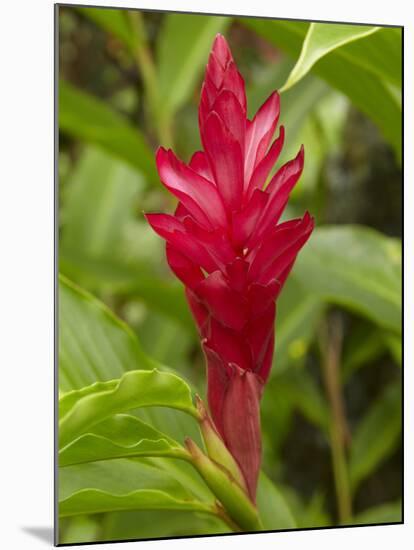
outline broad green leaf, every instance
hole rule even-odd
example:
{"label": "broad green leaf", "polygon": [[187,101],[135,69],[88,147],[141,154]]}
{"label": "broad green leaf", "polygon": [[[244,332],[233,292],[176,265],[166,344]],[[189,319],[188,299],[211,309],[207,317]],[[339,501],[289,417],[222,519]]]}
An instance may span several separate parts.
{"label": "broad green leaf", "polygon": [[189,333],[194,333],[194,325],[185,299],[183,287],[179,282],[162,278],[142,262],[126,263],[106,257],[97,259],[82,255],[76,251],[62,249],[62,253],[59,259],[59,263],[61,272],[72,279],[81,281],[82,285],[93,291],[114,293],[118,295],[136,299],[142,302],[152,310],[159,312],[183,326]]}
{"label": "broad green leaf", "polygon": [[134,209],[137,196],[143,185],[142,179],[137,172],[127,164],[98,148],[90,146],[86,148],[76,166],[64,190],[64,198],[61,215],[62,223],[60,245],[62,250],[74,251],[78,254],[92,258],[119,256],[119,250],[122,246],[122,239],[125,226],[134,220]]}
{"label": "broad green leaf", "polygon": [[177,498],[174,492],[170,493],[159,490],[149,489],[132,491],[121,495],[116,495],[95,489],[86,489],[72,495],[67,499],[61,502],[59,508],[61,517],[83,514],[91,514],[127,510],[184,510],[208,513],[212,513],[212,508],[198,501],[185,499],[181,499]]}
{"label": "broad green leaf", "polygon": [[303,285],[292,276],[287,282],[278,300],[277,309],[276,334],[276,352],[273,359],[274,365],[272,371],[274,375],[279,374],[289,366],[297,366],[302,364],[306,356],[309,345],[312,339],[319,319],[323,312],[323,304],[319,298],[307,292]]}
{"label": "broad green leaf", "polygon": [[129,446],[120,445],[110,439],[92,433],[88,433],[80,437],[63,449],[59,456],[59,463],[60,467],[66,467],[71,465],[120,458],[162,456],[172,458],[185,458],[186,454],[184,449],[178,446],[174,447],[168,443],[166,439],[154,439],[144,438]]}
{"label": "broad green leaf", "polygon": [[223,31],[229,24],[232,18],[214,16],[185,14],[167,14],[158,42],[157,63],[159,75],[160,109],[159,116],[164,119],[172,116],[188,99],[193,92],[196,84],[207,62],[208,55],[215,36],[218,32]]}
{"label": "broad green leaf", "polygon": [[397,382],[387,387],[383,394],[375,401],[364,418],[360,422],[353,436],[351,447],[349,465],[351,483],[354,491],[360,482],[372,473],[394,450],[400,441],[401,433],[401,405],[402,395],[401,384]]}
{"label": "broad green leaf", "polygon": [[134,511],[113,513],[107,516],[103,523],[101,531],[100,540],[105,540],[109,541],[118,540],[141,539],[184,536],[188,536],[212,534],[219,534],[233,532],[223,522],[216,517],[195,512],[166,510],[167,511]]}
{"label": "broad green leaf", "polygon": [[401,501],[396,502],[391,502],[372,507],[358,514],[352,518],[352,525],[358,525],[360,524],[365,525],[383,523],[396,523],[402,521],[402,516]]}
{"label": "broad green leaf", "polygon": [[[312,69],[312,73],[324,79],[332,86],[348,96],[355,106],[371,118],[378,126],[385,138],[393,147],[398,157],[401,157],[401,128],[402,121],[400,100],[390,84],[396,81],[395,75],[401,75],[402,67],[399,62],[401,49],[401,32],[386,35],[383,41],[384,50],[373,47],[364,48],[364,44],[373,39],[378,41],[385,28],[371,35],[337,49],[318,61]],[[281,47],[295,59],[299,57],[302,45],[309,27],[309,23],[288,21],[274,21],[261,19],[243,18],[241,22],[265,38],[277,47]],[[387,73],[394,75],[387,80],[377,75],[378,57],[383,51],[387,59],[386,66],[391,67]],[[392,48],[385,47],[390,41],[394,42]],[[366,57],[373,52],[373,57],[366,59]],[[385,71],[382,63],[381,74]],[[367,71],[367,66],[375,69]]]}
{"label": "broad green leaf", "polygon": [[[61,276],[59,282],[59,387],[64,392],[81,389],[88,394],[90,390],[83,388],[96,382],[112,380],[119,377],[128,370],[162,368],[159,364],[143,353],[136,336],[128,326],[118,318],[100,301]],[[140,418],[182,442],[187,435],[199,442],[199,432],[194,422],[185,415],[178,415],[173,411],[163,408],[150,408],[137,412]],[[72,403],[75,396],[71,396]]]}
{"label": "broad green leaf", "polygon": [[295,65],[281,91],[285,91],[294,85],[306,75],[317,61],[334,50],[348,43],[362,38],[378,31],[379,27],[360,26],[356,25],[324,23],[314,23],[312,22],[309,27],[304,41],[302,47],[301,53]]}
{"label": "broad green leaf", "polygon": [[[81,393],[84,397],[91,391],[113,388],[113,379],[134,368],[151,369],[157,364],[143,354],[135,334],[104,305],[90,294],[75,286],[64,278],[60,278],[59,289],[59,381],[61,388],[67,392],[71,390],[80,390],[80,394],[68,393],[61,399],[61,404],[67,413]],[[153,427],[182,443],[187,435],[201,445],[199,430],[196,422],[187,415],[179,414],[171,409],[154,407],[137,410],[134,414]],[[171,461],[170,459],[154,458],[153,462],[159,468],[171,472],[187,486],[191,486],[193,492],[203,498],[211,493],[198,475],[190,465],[182,461]],[[107,386],[101,386],[95,382],[107,382]],[[93,385],[88,389],[83,386]]]}
{"label": "broad green leaf", "polygon": [[118,383],[117,379],[104,382],[95,382],[95,383],[77,390],[65,392],[60,396],[59,401],[59,419],[63,418],[76,403],[82,398],[88,395],[99,393],[105,391],[114,389]]}
{"label": "broad green leaf", "polygon": [[161,470],[142,460],[130,459],[116,459],[112,461],[105,461],[71,466],[60,469],[59,512],[61,517],[72,515],[89,514],[122,510],[154,510],[161,509],[184,510],[193,510],[211,512],[211,503],[203,503],[196,500],[190,492],[165,471]]}
{"label": "broad green leaf", "polygon": [[93,7],[78,7],[79,14],[80,13],[94,22],[104,30],[112,34],[122,42],[133,52],[136,44],[136,40],[127,19],[127,11],[120,9],[113,9]]}
{"label": "broad green leaf", "polygon": [[401,101],[387,82],[368,72],[364,69],[344,58],[339,61],[340,68],[338,71],[338,61],[328,56],[320,61],[315,67],[315,73],[323,78],[330,84],[348,96],[352,103],[376,123],[383,136],[395,151],[397,160],[401,160],[402,134],[402,124]]}
{"label": "broad green leaf", "polygon": [[81,397],[60,421],[59,428],[59,439],[62,446],[84,433],[90,428],[111,415],[124,412],[142,407],[169,407],[185,412],[196,417],[197,413],[192,401],[191,390],[184,380],[173,374],[154,370],[148,371],[133,371],[125,373],[119,380],[117,385],[113,388]]}
{"label": "broad green leaf", "polygon": [[145,180],[160,185],[155,169],[154,156],[138,128],[134,128],[126,118],[112,110],[105,102],[75,87],[67,81],[59,80],[59,130],[83,141],[96,144],[116,155],[127,162],[135,169],[139,171]]}
{"label": "broad green leaf", "polygon": [[165,315],[161,315],[152,308],[147,314],[144,321],[139,327],[140,341],[144,350],[156,360],[173,368],[185,375],[191,376],[194,372],[195,368],[193,354],[195,344],[198,340],[193,320],[189,318],[189,326],[184,326],[184,322],[178,322],[178,319],[167,318]]}
{"label": "broad green leaf", "polygon": [[190,492],[169,473],[156,467],[147,459],[141,458],[139,459],[116,459],[109,461],[101,461],[69,466],[59,470],[60,487],[59,494],[59,502],[65,500],[75,493],[88,489],[95,489],[116,495],[122,495],[134,490],[147,489],[164,490],[168,492],[176,492],[177,497],[182,498],[192,496]]}
{"label": "broad green leaf", "polygon": [[100,532],[101,534],[101,528],[99,518],[96,516],[76,516],[69,518],[63,518],[59,520],[59,526],[58,535],[59,537],[58,544],[78,544],[81,540],[83,543],[88,542],[94,542],[101,539]]}
{"label": "broad green leaf", "polygon": [[154,363],[145,356],[141,349],[134,333],[103,304],[61,275],[59,281],[59,386],[64,391],[81,388],[99,381],[106,381],[118,378],[125,372],[139,368],[154,368]]}
{"label": "broad green leaf", "polygon": [[262,472],[260,473],[257,496],[257,506],[265,530],[270,530],[295,529],[296,523],[285,499],[277,488],[265,474]]}
{"label": "broad green leaf", "polygon": [[108,418],[92,428],[90,433],[86,433],[70,443],[59,452],[59,466],[63,467],[82,463],[119,458],[146,456],[162,456],[185,459],[188,455],[180,445],[164,434],[131,415],[119,414]]}
{"label": "broad green leaf", "polygon": [[309,241],[299,255],[294,271],[295,276],[303,285],[306,290],[322,298],[353,310],[366,316],[381,326],[392,330],[396,333],[401,333],[401,245],[399,240],[387,237],[367,227],[347,225],[342,227],[326,226],[315,229]]}
{"label": "broad green leaf", "polygon": [[401,101],[402,68],[402,28],[383,27],[366,39],[352,42],[343,47],[339,53],[348,60],[351,60],[362,68],[374,74],[384,81],[395,87],[398,96],[398,100]]}
{"label": "broad green leaf", "polygon": [[61,272],[90,290],[100,293],[132,296],[143,302],[151,309],[171,318],[175,322],[194,332],[188,309],[184,298],[182,285],[172,279],[161,278],[156,272],[158,267],[153,258],[163,258],[163,246],[146,222],[136,220],[137,198],[142,188],[142,181],[137,172],[118,159],[94,147],[87,147],[77,163],[62,193],[63,205],[61,216],[62,225],[61,230],[59,262]]}

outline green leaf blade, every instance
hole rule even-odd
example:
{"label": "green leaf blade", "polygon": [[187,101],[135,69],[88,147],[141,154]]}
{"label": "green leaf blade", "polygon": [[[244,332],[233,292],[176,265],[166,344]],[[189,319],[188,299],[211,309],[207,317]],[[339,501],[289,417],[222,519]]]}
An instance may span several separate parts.
{"label": "green leaf blade", "polygon": [[160,118],[169,118],[186,102],[192,93],[206,63],[213,39],[217,33],[222,31],[230,24],[231,18],[193,15],[167,14],[158,46],[158,58],[160,97]]}
{"label": "green leaf blade", "polygon": [[259,478],[257,501],[257,505],[264,528],[269,530],[276,529],[293,529],[297,527],[294,518],[286,501],[282,494],[267,476],[262,471]]}
{"label": "green leaf blade", "polygon": [[362,26],[339,24],[311,23],[304,40],[301,53],[298,60],[281,90],[282,92],[287,90],[294,85],[308,73],[318,60],[327,55],[334,50],[348,43],[370,35],[378,31],[380,27],[374,27]]}
{"label": "green leaf blade", "polygon": [[149,371],[134,371],[128,372],[122,376],[115,387],[106,391],[95,393],[81,397],[61,420],[59,427],[59,437],[61,445],[65,445],[75,438],[84,433],[92,426],[111,415],[142,407],[169,407],[185,412],[196,417],[197,413],[192,401],[191,391],[188,385],[176,375],[155,370]]}
{"label": "green leaf blade", "polygon": [[179,444],[161,432],[131,415],[119,414],[109,418],[94,427],[91,433],[86,433],[70,443],[59,452],[59,467],[65,467],[75,464],[120,458],[133,457],[166,456],[164,457],[187,459],[187,453]]}
{"label": "green leaf blade", "polygon": [[301,251],[294,269],[294,274],[306,289],[329,301],[349,308],[366,316],[381,326],[392,330],[397,334],[401,334],[401,244],[399,240],[386,237],[367,227],[347,225],[342,227],[328,226],[316,228],[306,247]]}
{"label": "green leaf blade", "polygon": [[[401,57],[402,45],[401,29],[396,33],[384,35],[384,28],[377,32],[336,49],[329,54],[319,59],[312,68],[312,73],[322,78],[335,88],[346,95],[352,103],[375,122],[385,138],[393,148],[399,161],[401,157],[401,143],[402,125],[400,89],[397,83],[401,81],[402,69]],[[244,24],[274,45],[280,47],[296,59],[299,55],[309,27],[309,23],[297,22],[256,20],[246,18],[239,21]],[[385,52],[386,62],[378,63],[378,44],[382,45],[389,54]],[[373,40],[369,47],[363,46]]]}
{"label": "green leaf blade", "polygon": [[351,485],[355,491],[361,481],[371,474],[384,459],[390,455],[400,441],[401,425],[401,384],[397,382],[388,387],[380,397],[373,404],[357,428],[352,441],[349,466]]}
{"label": "green leaf blade", "polygon": [[59,494],[59,512],[61,517],[90,513],[95,513],[125,510],[183,509],[190,511],[206,511],[211,510],[212,500],[201,502],[196,499],[193,493],[181,484],[169,471],[157,468],[146,459],[115,459],[111,461],[104,461],[70,466],[60,469],[59,474],[60,485]]}
{"label": "green leaf blade", "polygon": [[140,368],[154,368],[154,363],[144,355],[136,337],[129,328],[104,305],[90,294],[84,291],[64,277],[59,276],[59,386],[64,391],[81,388],[102,380],[102,382],[119,378],[124,372]]}
{"label": "green leaf blade", "polygon": [[210,507],[196,500],[181,500],[163,491],[150,489],[133,491],[120,495],[116,495],[95,489],[85,489],[74,494],[62,501],[59,506],[60,513],[60,517],[65,517],[83,514],[93,514],[118,511],[135,510],[182,510],[202,512],[211,514],[213,513]]}
{"label": "green leaf blade", "polygon": [[144,176],[150,182],[158,185],[159,181],[155,168],[154,156],[138,128],[134,128],[124,117],[114,111],[103,101],[75,87],[67,81],[59,80],[59,127],[61,131],[83,141],[96,144],[111,152],[127,162]]}

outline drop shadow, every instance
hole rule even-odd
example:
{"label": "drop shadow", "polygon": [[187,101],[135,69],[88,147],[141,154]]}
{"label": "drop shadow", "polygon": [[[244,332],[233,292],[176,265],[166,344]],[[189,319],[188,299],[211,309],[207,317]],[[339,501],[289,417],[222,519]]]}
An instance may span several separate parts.
{"label": "drop shadow", "polygon": [[54,532],[53,527],[39,527],[41,526],[27,527],[26,526],[21,528],[24,532],[42,541],[47,543],[53,547],[54,541]]}

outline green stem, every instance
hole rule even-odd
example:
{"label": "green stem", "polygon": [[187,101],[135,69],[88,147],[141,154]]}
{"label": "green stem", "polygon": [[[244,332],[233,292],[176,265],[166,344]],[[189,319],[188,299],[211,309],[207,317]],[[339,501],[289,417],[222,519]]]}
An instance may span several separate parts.
{"label": "green stem", "polygon": [[159,90],[157,74],[155,66],[147,40],[144,22],[141,14],[137,11],[129,11],[128,13],[134,32],[136,40],[134,55],[137,66],[142,75],[144,83],[146,100],[148,105],[152,124],[154,124],[158,138],[165,147],[173,147],[173,138],[170,121],[160,116],[160,106],[161,100]]}
{"label": "green stem", "polygon": [[341,320],[338,316],[330,316],[329,321],[329,327],[327,320],[322,323],[320,334],[320,344],[322,355],[322,373],[331,411],[330,425],[329,429],[332,461],[335,483],[339,520],[342,525],[350,523],[352,516],[352,501],[346,454],[346,444],[349,437],[340,379],[340,359],[342,347],[342,335],[343,331]]}
{"label": "green stem", "polygon": [[219,501],[216,501],[214,509],[215,511],[216,516],[220,518],[233,532],[241,532],[243,531],[239,525],[230,517],[225,509]]}
{"label": "green stem", "polygon": [[186,438],[185,445],[191,455],[193,465],[197,470],[234,524],[240,526],[241,530],[249,532],[260,531],[264,529],[259,516],[257,509],[247,494],[232,477],[228,470],[211,459],[201,451],[201,449],[190,438]]}

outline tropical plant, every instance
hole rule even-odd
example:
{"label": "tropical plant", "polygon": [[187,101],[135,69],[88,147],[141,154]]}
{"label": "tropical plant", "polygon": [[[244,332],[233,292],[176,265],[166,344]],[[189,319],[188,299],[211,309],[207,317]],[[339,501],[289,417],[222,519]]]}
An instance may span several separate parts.
{"label": "tropical plant", "polygon": [[[59,487],[59,542],[79,542],[391,522],[401,521],[401,202],[401,28],[392,28],[178,14],[61,6],[59,10],[60,50],[59,112]],[[261,403],[261,430],[251,413],[258,408],[258,392],[249,414],[237,405],[248,398],[243,384],[234,390],[225,416],[216,404],[226,393],[210,379],[214,360],[239,361],[253,341],[241,326],[243,294],[236,286],[198,289],[192,277],[217,272],[217,260],[223,265],[220,231],[205,246],[210,259],[197,255],[197,274],[181,262],[188,243],[207,238],[196,224],[185,221],[185,241],[179,235],[184,210],[216,217],[242,209],[235,194],[224,197],[225,209],[203,196],[192,202],[182,195],[176,216],[148,214],[149,223],[169,242],[168,261],[184,284],[206,349],[204,326],[194,309],[194,292],[208,307],[210,319],[238,324],[238,344],[229,350],[216,335],[208,358],[210,381],[205,392],[204,359],[182,285],[169,274],[161,242],[148,225],[141,212],[171,211],[176,207],[162,187],[155,165],[155,151],[160,144],[186,158],[200,147],[196,120],[203,69],[216,33],[225,35],[246,81],[247,112],[235,72],[227,90],[201,113],[202,141],[216,178],[234,147],[228,140],[217,149],[212,135],[226,137],[218,118],[205,123],[211,110],[217,111],[228,127],[252,115],[275,88],[280,90],[281,118],[287,139],[277,138],[264,161],[251,166],[256,177],[242,206],[283,183],[291,189],[301,174],[302,155],[280,170],[304,143],[306,159],[302,175],[285,210],[288,218],[298,218],[307,209],[315,216],[315,228],[278,297],[276,329],[273,308],[267,324],[267,345],[275,339],[275,355],[266,357],[266,386]],[[275,234],[261,233],[258,238],[270,237],[268,250],[257,254],[256,276],[260,278],[273,264],[284,281],[298,251],[313,228],[308,215],[292,224],[284,219]],[[171,172],[190,179],[187,169],[168,152],[157,153],[160,178],[171,191]],[[205,184],[205,158],[198,153],[191,162],[191,177]],[[270,144],[279,107],[275,94],[265,106],[272,114],[265,148]],[[257,235],[265,226],[249,212],[236,223],[240,233],[250,220]],[[291,244],[291,254],[271,262],[280,243]],[[216,44],[216,55],[230,55],[221,37]],[[260,450],[254,443],[259,432],[262,439],[262,468],[258,473]],[[229,183],[248,184],[230,171]],[[257,315],[250,324],[252,329],[264,326]],[[266,191],[253,190],[268,179]],[[264,296],[251,302],[264,305]]]}

